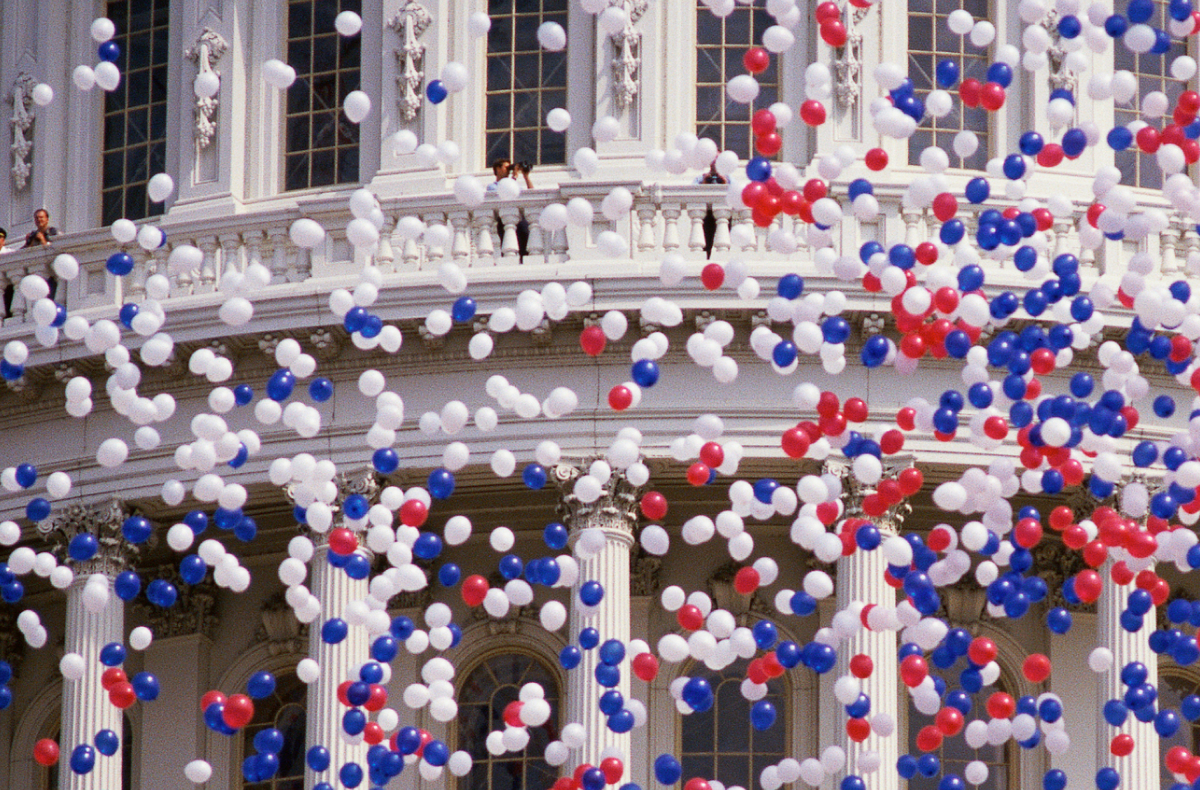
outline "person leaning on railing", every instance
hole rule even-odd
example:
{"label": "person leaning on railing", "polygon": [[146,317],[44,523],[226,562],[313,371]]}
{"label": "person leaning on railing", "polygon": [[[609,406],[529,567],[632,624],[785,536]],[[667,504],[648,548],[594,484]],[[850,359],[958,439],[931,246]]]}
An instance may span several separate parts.
{"label": "person leaning on railing", "polygon": [[52,237],[58,235],[57,229],[49,225],[49,212],[44,208],[39,208],[34,214],[35,229],[26,236],[25,248],[40,246],[50,246]]}

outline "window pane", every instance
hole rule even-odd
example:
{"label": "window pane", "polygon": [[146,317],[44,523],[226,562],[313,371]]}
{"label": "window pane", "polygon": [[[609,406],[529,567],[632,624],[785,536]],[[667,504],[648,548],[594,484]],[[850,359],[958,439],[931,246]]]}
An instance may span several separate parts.
{"label": "window pane", "polygon": [[290,64],[297,72],[296,82],[289,88],[287,102],[287,148],[285,160],[285,188],[290,190],[358,181],[359,127],[345,121],[341,107],[345,96],[360,85],[360,44],[358,39],[344,40],[333,31],[333,21],[341,11],[361,11],[361,0],[294,0],[288,5],[289,15],[287,50]]}
{"label": "window pane", "polygon": [[567,27],[565,0],[492,0],[488,5],[492,25],[488,35],[485,136],[487,141],[486,164],[502,157],[539,164],[562,164],[566,162],[565,138],[560,134],[546,127],[545,116],[553,108],[566,106],[567,61],[564,53],[544,50],[537,42],[537,28],[549,20]]}
{"label": "window pane", "polygon": [[764,9],[739,5],[723,19],[715,15],[700,1],[697,5],[697,43],[696,132],[698,136],[711,138],[722,149],[732,150],[744,158],[756,155],[752,150],[747,123],[753,111],[774,104],[779,99],[779,84],[774,55],[770,67],[756,77],[760,87],[759,96],[752,105],[739,104],[728,99],[725,88],[729,79],[744,72],[743,57],[748,48],[760,42],[762,33],[774,22]]}

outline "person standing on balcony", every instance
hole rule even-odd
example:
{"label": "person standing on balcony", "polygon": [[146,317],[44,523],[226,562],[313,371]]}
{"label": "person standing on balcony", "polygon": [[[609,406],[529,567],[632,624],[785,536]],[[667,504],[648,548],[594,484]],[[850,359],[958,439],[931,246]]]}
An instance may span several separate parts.
{"label": "person standing on balcony", "polygon": [[7,254],[15,252],[15,250],[6,246],[7,232],[4,228],[0,228],[0,255]]}
{"label": "person standing on balcony", "polygon": [[[711,252],[714,245],[717,222],[711,205],[709,205],[702,223],[702,228],[705,240],[705,250],[706,259],[711,257]],[[696,178],[695,183],[701,185],[723,185],[728,182],[717,170],[715,158],[708,171]]]}
{"label": "person standing on balcony", "polygon": [[59,234],[57,229],[49,225],[50,218],[48,211],[43,207],[34,212],[35,229],[26,236],[25,248],[40,246],[45,247],[51,245],[51,238]]}
{"label": "person standing on balcony", "polygon": [[[488,194],[494,194],[502,180],[506,178],[517,179],[518,175],[523,177],[526,188],[532,189],[533,185],[529,173],[529,165],[521,163],[513,163],[507,158],[501,158],[493,161],[492,168],[496,180],[487,186]],[[518,253],[521,260],[526,255],[529,233],[529,224],[522,214],[516,226],[518,242]],[[504,235],[503,221],[497,214],[496,222],[498,235],[502,240]]]}

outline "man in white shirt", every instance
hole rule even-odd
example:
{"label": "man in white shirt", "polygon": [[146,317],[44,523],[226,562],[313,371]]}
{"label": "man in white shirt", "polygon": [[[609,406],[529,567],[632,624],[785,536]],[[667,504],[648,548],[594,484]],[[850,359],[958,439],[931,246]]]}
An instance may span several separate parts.
{"label": "man in white shirt", "polygon": [[15,250],[6,246],[7,232],[4,228],[0,228],[0,255],[7,254],[14,252]]}

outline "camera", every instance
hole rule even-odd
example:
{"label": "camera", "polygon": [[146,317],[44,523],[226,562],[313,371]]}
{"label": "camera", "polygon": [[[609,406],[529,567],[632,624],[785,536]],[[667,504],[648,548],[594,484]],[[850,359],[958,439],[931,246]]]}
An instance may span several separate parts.
{"label": "camera", "polygon": [[523,160],[516,163],[516,165],[522,172],[527,173],[531,173],[533,168],[533,164],[527,160]]}

